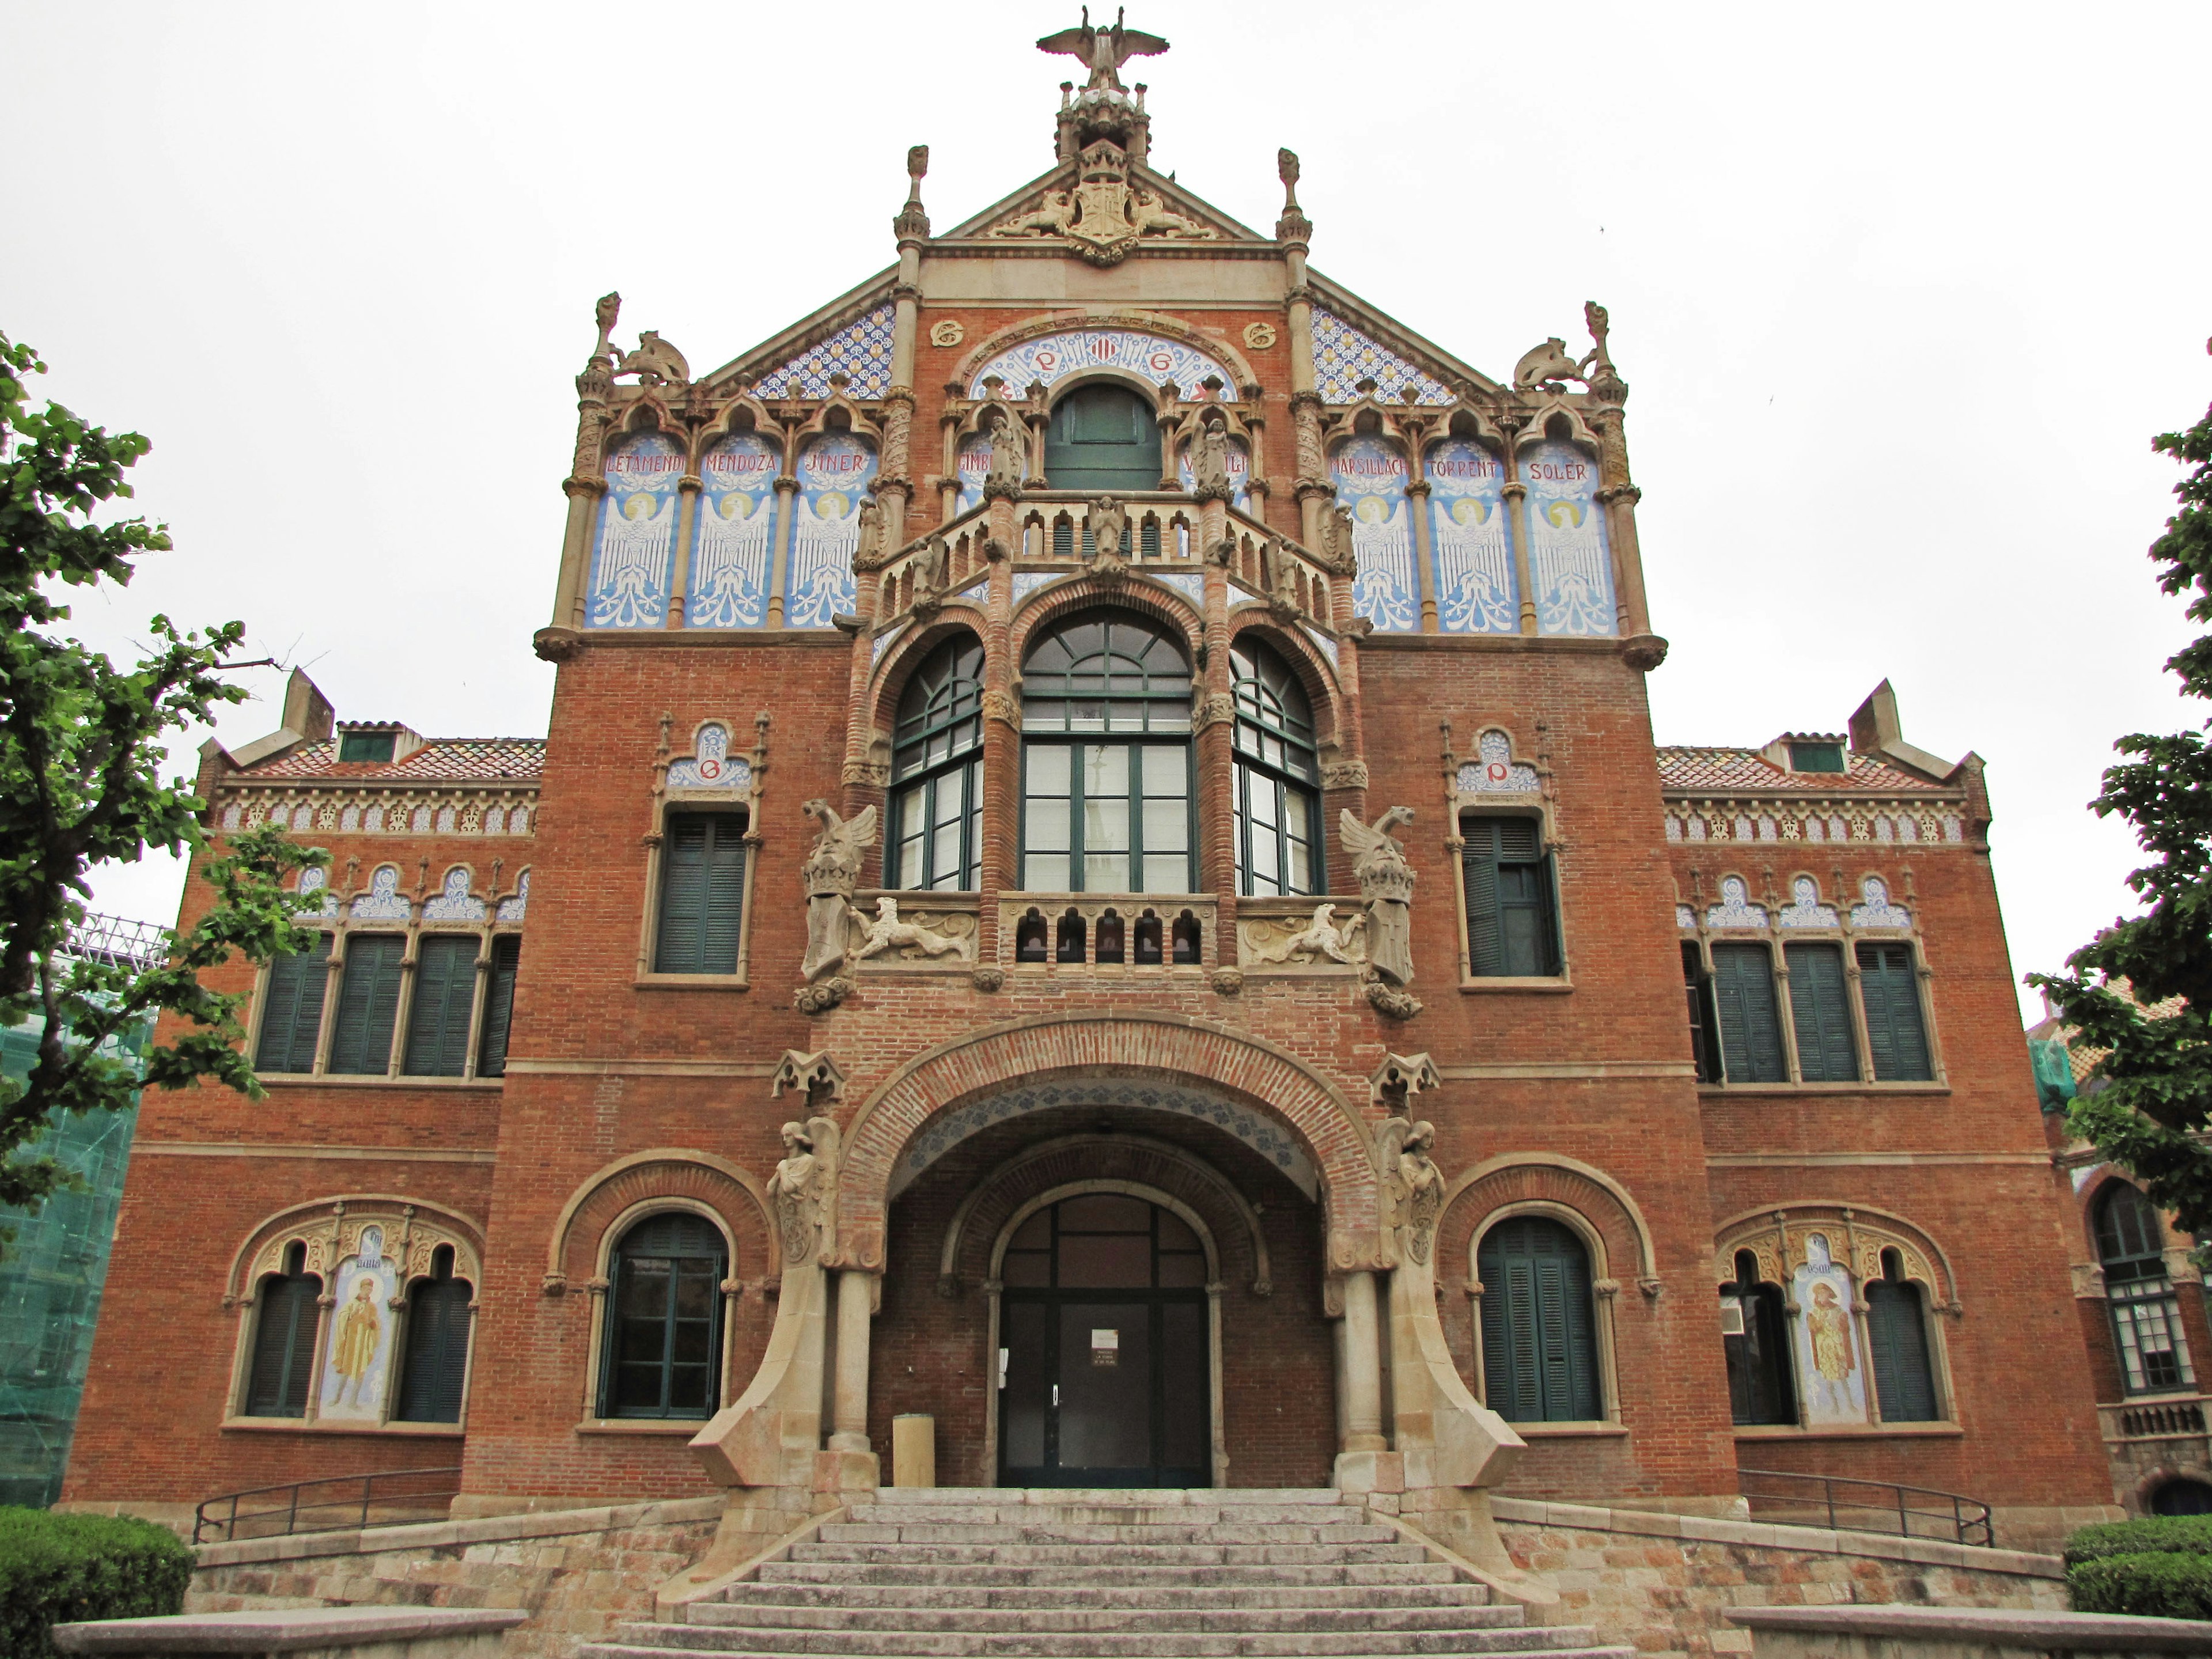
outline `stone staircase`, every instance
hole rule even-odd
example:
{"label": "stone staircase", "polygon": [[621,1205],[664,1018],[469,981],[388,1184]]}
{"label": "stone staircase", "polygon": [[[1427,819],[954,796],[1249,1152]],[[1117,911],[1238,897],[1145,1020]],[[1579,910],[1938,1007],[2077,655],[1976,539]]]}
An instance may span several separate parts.
{"label": "stone staircase", "polygon": [[686,1623],[625,1625],[616,1640],[584,1648],[584,1659],[670,1659],[670,1655],[964,1656],[1085,1656],[1104,1659],[1199,1659],[1204,1656],[1500,1655],[1519,1659],[1635,1659],[1632,1648],[1599,1648],[1589,1626],[1528,1626],[1518,1607],[1492,1605],[1487,1589],[1328,1491],[1131,1491],[887,1489],[779,1560],[686,1611]]}

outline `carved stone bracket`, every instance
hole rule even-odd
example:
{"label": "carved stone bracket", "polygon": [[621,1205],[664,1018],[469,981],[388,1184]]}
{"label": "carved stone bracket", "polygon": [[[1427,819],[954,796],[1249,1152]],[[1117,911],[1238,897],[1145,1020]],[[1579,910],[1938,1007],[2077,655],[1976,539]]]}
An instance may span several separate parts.
{"label": "carved stone bracket", "polygon": [[771,1079],[771,1098],[779,1097],[787,1087],[802,1092],[810,1109],[823,1109],[842,1100],[846,1080],[841,1068],[826,1051],[804,1052],[787,1048]]}
{"label": "carved stone bracket", "polygon": [[1386,1053],[1381,1064],[1370,1077],[1370,1103],[1400,1117],[1410,1115],[1410,1102],[1425,1090],[1440,1087],[1443,1079],[1427,1051],[1410,1055]]}

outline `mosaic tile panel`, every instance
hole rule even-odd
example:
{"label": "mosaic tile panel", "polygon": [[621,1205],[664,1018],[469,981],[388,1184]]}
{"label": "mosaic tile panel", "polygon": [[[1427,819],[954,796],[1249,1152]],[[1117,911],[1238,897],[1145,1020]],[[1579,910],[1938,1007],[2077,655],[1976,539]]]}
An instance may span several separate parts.
{"label": "mosaic tile panel", "polygon": [[786,580],[785,623],[791,628],[830,628],[835,615],[854,610],[858,588],[851,564],[860,538],[860,514],[878,467],[873,447],[848,433],[830,432],[813,437],[800,453],[797,470],[800,486],[793,507],[796,516]]}
{"label": "mosaic tile panel", "polygon": [[1012,604],[1018,608],[1028,595],[1047,584],[1062,578],[1053,573],[1024,572],[1015,574],[1012,579]]}
{"label": "mosaic tile panel", "polygon": [[487,915],[487,905],[471,893],[472,873],[465,865],[448,870],[440,893],[425,902],[422,910],[423,921],[480,921]]}
{"label": "mosaic tile panel", "polygon": [[1510,537],[1510,516],[1502,493],[1505,469],[1501,459],[1484,447],[1468,441],[1451,440],[1428,451],[1425,471],[1432,489],[1430,505],[1436,595],[1439,628],[1444,632],[1516,633],[1520,629],[1518,597]]}
{"label": "mosaic tile panel", "polygon": [[1691,906],[1678,904],[1675,908],[1675,916],[1678,928],[1686,931],[1694,931],[1697,925],[1695,911]]}
{"label": "mosaic tile panel", "polygon": [[322,895],[320,908],[315,913],[324,917],[336,917],[339,912],[336,896],[329,892],[327,882],[328,873],[325,869],[312,867],[301,871],[296,884],[296,890],[303,897],[320,891]]}
{"label": "mosaic tile panel", "polygon": [[1911,925],[1909,909],[1892,904],[1887,884],[1881,878],[1869,876],[1862,883],[1863,903],[1852,907],[1850,914],[1852,927],[1856,929],[1905,930]]}
{"label": "mosaic tile panel", "polygon": [[604,499],[586,593],[586,620],[589,628],[631,629],[662,626],[666,618],[676,528],[680,508],[678,484],[685,466],[682,447],[659,432],[634,435],[613,452],[606,464],[607,492]]}
{"label": "mosaic tile panel", "polygon": [[1599,466],[1580,447],[1563,441],[1546,441],[1521,458],[1521,475],[1528,489],[1526,505],[1530,534],[1529,565],[1539,629],[1545,635],[1610,636],[1618,630],[1604,510],[1596,500]]}
{"label": "mosaic tile panel", "polygon": [[1338,641],[1310,628],[1306,630],[1316,647],[1324,655],[1334,667],[1340,666]]}
{"label": "mosaic tile panel", "polygon": [[1455,782],[1460,793],[1504,793],[1527,794],[1540,792],[1540,782],[1534,768],[1512,761],[1510,740],[1504,732],[1494,728],[1484,731],[1478,740],[1478,758],[1460,767]]}
{"label": "mosaic tile panel", "polygon": [[357,921],[407,921],[412,913],[410,901],[398,891],[398,871],[395,866],[384,865],[373,872],[369,891],[354,899],[350,908],[351,917]]}
{"label": "mosaic tile panel", "polygon": [[1792,883],[1793,902],[1781,909],[1778,915],[1778,925],[1784,928],[1814,929],[1836,929],[1839,925],[1838,913],[1834,908],[1820,902],[1817,882],[1808,877],[1798,877]]}
{"label": "mosaic tile panel", "polygon": [[857,400],[880,399],[892,383],[895,305],[886,302],[865,314],[842,330],[762,377],[756,388],[763,398],[826,398],[830,393],[830,375],[842,372],[849,378],[845,394]]}
{"label": "mosaic tile panel", "polygon": [[1153,574],[1153,580],[1178,592],[1195,607],[1202,608],[1204,600],[1204,576],[1194,572]]}
{"label": "mosaic tile panel", "polygon": [[685,617],[686,626],[702,628],[759,627],[765,622],[775,514],[774,482],[781,459],[775,450],[755,434],[738,434],[722,439],[708,449],[701,464],[702,485],[697,506]]}
{"label": "mosaic tile panel", "polygon": [[1317,388],[1325,403],[1349,404],[1359,398],[1358,381],[1374,379],[1379,400],[1401,403],[1410,386],[1419,404],[1450,404],[1457,400],[1444,384],[1340,318],[1316,306],[1312,312],[1312,330]]}
{"label": "mosaic tile panel", "polygon": [[1182,343],[1145,333],[1120,330],[1063,331],[1026,342],[996,355],[981,366],[971,379],[969,396],[983,398],[986,379],[1000,378],[1011,398],[1024,397],[1030,384],[1040,382],[1048,387],[1071,374],[1088,369],[1112,367],[1136,374],[1157,386],[1173,381],[1186,401],[1199,401],[1203,381],[1209,377],[1219,378],[1228,397],[1235,398],[1236,380],[1224,363]]}
{"label": "mosaic tile panel", "polygon": [[987,434],[976,433],[963,440],[957,453],[957,462],[959,488],[955,510],[956,514],[968,512],[982,504],[982,489],[988,474],[990,458],[990,439]]}
{"label": "mosaic tile panel", "polygon": [[495,920],[501,922],[516,922],[525,920],[531,882],[531,871],[526,867],[519,874],[516,892],[499,903]]}
{"label": "mosaic tile panel", "polygon": [[731,756],[730,730],[720,722],[709,722],[700,729],[693,755],[671,762],[665,781],[667,788],[721,790],[739,793],[750,787],[751,767],[748,758]]}
{"label": "mosaic tile panel", "polygon": [[1352,514],[1353,549],[1358,568],[1352,601],[1355,614],[1370,618],[1377,631],[1416,631],[1419,620],[1406,458],[1389,444],[1373,437],[1355,437],[1337,445],[1329,456],[1339,502]]}
{"label": "mosaic tile panel", "polygon": [[1721,884],[1721,902],[1708,908],[1706,914],[1706,926],[1710,928],[1746,928],[1765,930],[1769,926],[1765,908],[1748,902],[1747,884],[1742,878],[1725,877]]}
{"label": "mosaic tile panel", "polygon": [[877,635],[871,644],[871,665],[872,670],[880,664],[882,658],[904,629],[902,626]]}

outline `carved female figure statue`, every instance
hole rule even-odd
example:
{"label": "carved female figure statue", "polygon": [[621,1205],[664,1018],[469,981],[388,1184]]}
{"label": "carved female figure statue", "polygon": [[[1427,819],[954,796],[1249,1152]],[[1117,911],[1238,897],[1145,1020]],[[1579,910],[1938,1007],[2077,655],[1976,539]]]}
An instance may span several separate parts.
{"label": "carved female figure statue", "polygon": [[1228,500],[1233,492],[1229,472],[1226,421],[1217,410],[1206,415],[1191,449],[1194,496],[1199,500],[1215,499]]}
{"label": "carved female figure statue", "polygon": [[784,1123],[780,1133],[786,1152],[766,1186],[779,1220],[787,1263],[805,1261],[819,1242],[820,1195],[823,1172],[814,1139],[805,1125],[795,1121]]}
{"label": "carved female figure statue", "polygon": [[1018,496],[1027,472],[1027,445],[1019,422],[1003,408],[998,412],[991,428],[989,464],[985,483],[985,493]]}

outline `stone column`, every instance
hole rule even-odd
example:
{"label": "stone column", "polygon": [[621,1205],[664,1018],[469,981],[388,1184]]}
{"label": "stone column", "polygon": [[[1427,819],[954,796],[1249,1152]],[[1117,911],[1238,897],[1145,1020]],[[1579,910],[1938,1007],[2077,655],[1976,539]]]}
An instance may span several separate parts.
{"label": "stone column", "polygon": [[848,1269],[838,1273],[835,1357],[833,1431],[829,1441],[829,1450],[843,1453],[870,1453],[872,1448],[867,1431],[869,1356],[874,1285],[872,1275]]}
{"label": "stone column", "polygon": [[1409,466],[1416,475],[1408,482],[1407,495],[1413,532],[1417,590],[1419,604],[1419,632],[1438,632],[1438,611],[1435,589],[1433,556],[1433,530],[1430,509],[1431,485],[1421,473],[1421,465],[1416,454],[1409,452]]}
{"label": "stone column", "polygon": [[799,486],[796,476],[787,473],[776,478],[774,485],[776,494],[776,518],[771,532],[770,587],[765,625],[773,629],[785,625],[785,595],[789,545],[795,520],[795,497]]}
{"label": "stone column", "polygon": [[1338,1386],[1344,1401],[1345,1433],[1340,1450],[1345,1453],[1379,1452],[1388,1449],[1382,1430],[1379,1317],[1375,1273],[1362,1269],[1344,1274],[1343,1366]]}
{"label": "stone column", "polygon": [[557,629],[579,629],[584,626],[584,608],[592,536],[600,502],[606,492],[603,443],[611,416],[607,403],[611,388],[611,366],[606,358],[594,356],[577,379],[579,422],[571,474],[562,483],[569,502],[551,624]]}
{"label": "stone column", "polygon": [[[986,537],[988,580],[984,595],[983,787],[985,795],[979,884],[985,894],[1018,887],[1020,716],[1012,690],[1017,666],[1012,657],[1011,630],[1013,565],[1019,553],[1016,498],[988,483],[985,487],[986,522],[978,528]],[[979,916],[977,952],[979,982],[999,971],[999,907],[987,900]]]}
{"label": "stone column", "polygon": [[1534,635],[1539,629],[1532,583],[1526,484],[1518,479],[1517,447],[1509,439],[1507,462],[1511,475],[1500,489],[1507,505],[1515,577],[1520,593],[1519,631],[1525,635]]}
{"label": "stone column", "polygon": [[695,539],[696,518],[703,482],[701,475],[689,465],[679,481],[679,514],[672,555],[672,576],[667,613],[664,621],[664,628],[679,630],[684,625],[692,550]]}

